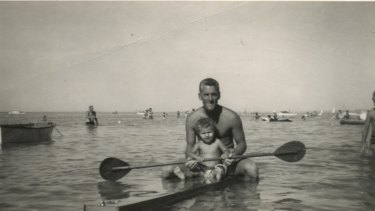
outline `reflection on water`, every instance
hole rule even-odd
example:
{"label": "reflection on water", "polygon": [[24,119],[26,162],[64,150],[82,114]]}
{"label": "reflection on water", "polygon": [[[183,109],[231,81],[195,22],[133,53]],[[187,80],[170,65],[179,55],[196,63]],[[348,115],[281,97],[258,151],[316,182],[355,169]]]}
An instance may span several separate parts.
{"label": "reflection on water", "polygon": [[[185,139],[185,118],[177,118],[171,114],[163,121],[156,112],[154,120],[145,120],[135,114],[125,113],[114,114],[102,113],[98,115],[101,125],[96,128],[87,128],[85,124],[85,112],[81,113],[47,113],[49,121],[55,122],[63,136],[53,132],[51,142],[3,147],[0,151],[0,209],[6,211],[31,210],[82,210],[84,203],[99,204],[103,200],[125,200],[141,199],[187,188],[191,184],[182,181],[166,182],[161,179],[161,168],[134,169],[117,182],[108,182],[100,178],[98,167],[101,161],[108,157],[116,157],[133,165],[145,165],[155,163],[167,163],[184,157]],[[248,145],[248,152],[272,152],[284,143],[295,140],[303,142],[307,148],[306,156],[298,163],[288,163],[272,157],[253,158],[259,166],[260,176],[259,184],[240,182],[202,193],[192,198],[174,204],[166,205],[167,210],[322,210],[375,210],[375,160],[359,157],[362,127],[357,125],[341,125],[329,115],[318,118],[309,118],[304,121],[297,117],[287,124],[283,123],[258,121],[249,115],[242,115],[243,124]],[[41,119],[44,113],[28,113],[22,116],[12,117],[0,112],[0,124],[26,123]]]}
{"label": "reflection on water", "polygon": [[149,190],[148,192],[147,190],[141,191],[137,190],[138,186],[136,185],[132,185],[124,184],[120,182],[116,181],[116,182],[107,181],[103,181],[98,183],[98,191],[100,195],[103,200],[108,200],[125,199],[131,197],[142,197],[157,193],[157,191]]}
{"label": "reflection on water", "polygon": [[[163,206],[160,210],[167,210],[171,211],[178,210],[247,210],[251,207],[257,207],[260,203],[260,195],[256,190],[259,183],[254,183],[243,181],[240,177],[235,179],[224,183],[219,186],[214,186],[214,188],[209,188],[205,191],[201,193],[195,194],[195,196],[187,199],[180,202]],[[193,182],[189,185],[189,180],[181,183],[186,183],[184,188],[195,187],[197,182]],[[201,181],[197,183],[204,183]]]}

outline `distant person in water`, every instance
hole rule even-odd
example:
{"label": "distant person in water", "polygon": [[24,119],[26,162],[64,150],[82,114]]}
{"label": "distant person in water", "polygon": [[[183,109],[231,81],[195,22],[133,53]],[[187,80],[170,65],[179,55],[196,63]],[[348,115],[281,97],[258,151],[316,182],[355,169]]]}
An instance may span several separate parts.
{"label": "distant person in water", "polygon": [[147,119],[153,119],[153,113],[152,108],[148,108],[150,109],[146,109],[144,118]]}
{"label": "distant person in water", "polygon": [[342,117],[342,110],[338,110],[338,112],[337,112],[335,117],[337,118],[335,119],[341,119]]}
{"label": "distant person in water", "polygon": [[164,112],[163,111],[162,118],[162,119],[166,119],[167,118],[167,114]]}
{"label": "distant person in water", "polygon": [[176,115],[178,119],[180,116],[180,111],[179,112],[178,110]]}
{"label": "distant person in water", "polygon": [[255,114],[255,119],[259,119],[260,117],[257,111]]}
{"label": "distant person in water", "polygon": [[274,112],[273,117],[274,120],[278,120],[277,114],[278,113]]}
{"label": "distant person in water", "polygon": [[96,113],[94,110],[94,108],[91,104],[89,107],[89,111],[86,112],[86,124],[89,125],[99,125]]}
{"label": "distant person in water", "polygon": [[350,115],[348,110],[346,110],[346,112],[343,118],[346,119],[350,119]]}
{"label": "distant person in water", "polygon": [[[375,108],[373,108],[367,112],[364,128],[362,134],[362,143],[361,154],[365,156],[369,156],[370,157],[375,155]],[[375,90],[372,95],[372,100],[375,106]],[[371,138],[367,138],[367,137],[371,131]]]}
{"label": "distant person in water", "polygon": [[197,125],[194,129],[197,131],[198,141],[199,142],[195,143],[189,154],[189,159],[191,158],[199,161],[199,166],[204,176],[208,181],[215,180],[221,180],[225,175],[227,171],[227,165],[222,164],[220,160],[203,162],[207,159],[212,158],[220,158],[226,159],[229,153],[229,149],[217,138],[216,132],[215,123],[212,119],[206,118],[202,118],[198,120]]}

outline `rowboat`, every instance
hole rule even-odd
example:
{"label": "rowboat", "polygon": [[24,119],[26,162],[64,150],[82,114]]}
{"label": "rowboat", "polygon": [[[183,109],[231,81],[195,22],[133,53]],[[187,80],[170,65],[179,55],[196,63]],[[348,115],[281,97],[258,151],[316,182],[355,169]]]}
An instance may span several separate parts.
{"label": "rowboat", "polygon": [[6,144],[21,143],[32,143],[51,140],[51,135],[53,130],[56,125],[54,123],[50,122],[46,123],[38,123],[20,124],[16,124],[0,125],[1,129],[1,143],[2,145]]}
{"label": "rowboat", "polygon": [[[134,210],[138,211],[145,210],[161,210],[159,207],[174,203],[181,200],[186,199],[201,193],[213,190],[238,181],[237,177],[233,176],[229,176],[220,181],[207,182],[207,181],[200,177],[195,177],[199,179],[188,179],[184,181],[178,180],[176,181],[179,182],[178,186],[181,187],[180,182],[183,182],[183,187],[175,191],[158,194],[158,195],[142,197],[141,199],[131,200],[105,200],[95,204],[84,204],[84,211],[123,211]],[[175,162],[160,164],[156,164],[140,166],[131,166],[126,162],[116,158],[110,157],[102,161],[99,168],[99,172],[103,179],[114,182],[126,175],[133,169],[137,169],[171,165],[177,165],[185,163],[183,162]],[[305,156],[306,149],[303,143],[296,141],[292,141],[283,145],[273,152],[263,153],[251,153],[233,156],[233,158],[244,158],[268,156],[274,156],[286,162],[297,162]],[[204,161],[223,160],[222,158],[210,158]]]}

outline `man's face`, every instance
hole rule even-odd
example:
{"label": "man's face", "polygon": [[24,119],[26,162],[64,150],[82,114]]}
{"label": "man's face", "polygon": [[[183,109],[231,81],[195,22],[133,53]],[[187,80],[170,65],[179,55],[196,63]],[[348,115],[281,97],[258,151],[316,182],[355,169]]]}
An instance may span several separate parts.
{"label": "man's face", "polygon": [[204,107],[207,111],[211,111],[214,110],[218,103],[218,101],[220,98],[220,92],[213,86],[211,86],[203,85],[199,94],[199,97],[202,102]]}

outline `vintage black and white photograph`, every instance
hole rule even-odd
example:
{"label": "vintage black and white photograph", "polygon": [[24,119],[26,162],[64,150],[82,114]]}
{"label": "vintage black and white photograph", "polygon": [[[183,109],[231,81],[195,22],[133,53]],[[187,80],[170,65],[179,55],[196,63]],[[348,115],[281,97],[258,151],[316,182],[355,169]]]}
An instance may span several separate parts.
{"label": "vintage black and white photograph", "polygon": [[339,1],[0,1],[0,211],[130,211],[209,211],[328,210],[375,210],[375,40],[375,2]]}

